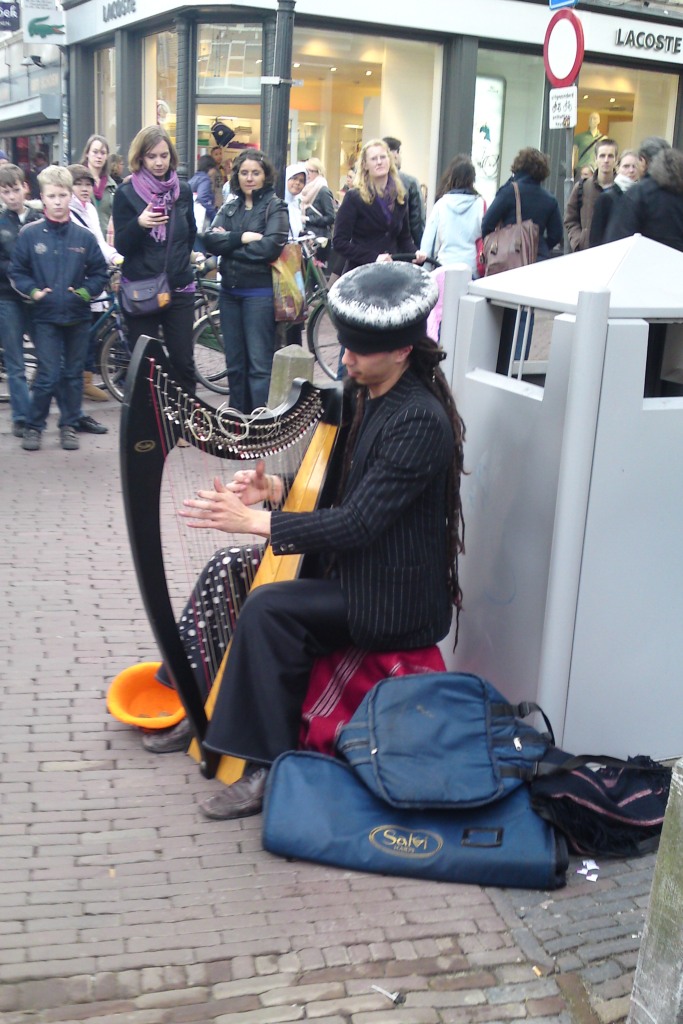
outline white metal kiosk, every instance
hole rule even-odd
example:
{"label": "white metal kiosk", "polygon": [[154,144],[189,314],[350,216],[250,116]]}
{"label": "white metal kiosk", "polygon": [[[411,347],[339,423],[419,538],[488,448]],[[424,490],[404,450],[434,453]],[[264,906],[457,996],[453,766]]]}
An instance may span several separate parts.
{"label": "white metal kiosk", "polygon": [[[554,724],[558,744],[575,753],[646,754],[659,758],[681,755],[683,746],[683,397],[643,397],[649,324],[666,321],[665,373],[683,383],[683,281],[683,254],[638,236],[471,283],[457,309],[452,384],[467,429],[463,489],[466,552],[460,565],[464,604],[456,653],[443,646],[451,667],[486,676],[512,700],[538,700]],[[530,380],[496,373],[503,309],[520,305],[556,312],[544,375]]]}

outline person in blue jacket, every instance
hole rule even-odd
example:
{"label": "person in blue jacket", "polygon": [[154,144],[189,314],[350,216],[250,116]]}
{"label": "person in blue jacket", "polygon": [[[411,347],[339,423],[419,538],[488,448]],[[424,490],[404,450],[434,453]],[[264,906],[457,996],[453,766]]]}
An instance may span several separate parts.
{"label": "person in blue jacket", "polygon": [[216,171],[216,164],[213,157],[206,155],[199,158],[196,172],[189,181],[189,185],[194,197],[194,202],[203,208],[205,212],[204,224],[198,226],[198,233],[202,234],[209,230],[211,224],[216,216],[217,210],[214,199],[214,179]]}
{"label": "person in blue jacket", "polygon": [[15,290],[30,302],[37,367],[22,443],[23,450],[34,451],[39,450],[52,398],[56,397],[60,412],[59,424],[61,445],[66,451],[80,448],[77,427],[80,416],[83,378],[91,320],[90,301],[104,290],[108,279],[107,266],[94,235],[70,219],[72,177],[67,168],[50,165],[38,175],[45,218],[25,226],[18,236],[10,261],[9,278]]}
{"label": "person in blue jacket", "polygon": [[538,225],[539,237],[537,261],[546,259],[563,238],[563,225],[558,203],[554,195],[541,186],[550,173],[550,164],[547,156],[534,147],[526,147],[518,152],[511,166],[512,176],[501,188],[482,219],[482,234],[484,238],[494,230],[499,223],[506,226],[516,222],[516,204],[512,181],[519,185],[522,220],[531,220]]}

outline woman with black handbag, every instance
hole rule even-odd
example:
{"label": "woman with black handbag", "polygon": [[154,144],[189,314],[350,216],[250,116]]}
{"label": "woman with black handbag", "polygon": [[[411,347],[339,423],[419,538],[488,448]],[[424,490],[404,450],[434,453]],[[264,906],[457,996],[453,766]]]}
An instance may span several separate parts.
{"label": "woman with black handbag", "polygon": [[192,267],[192,255],[196,232],[192,193],[188,184],[179,180],[177,174],[178,157],[174,144],[164,129],[157,125],[141,129],[131,144],[128,159],[132,175],[116,190],[113,207],[115,247],[124,258],[121,297],[131,348],[142,334],[159,337],[161,332],[178,383],[189,393],[194,394],[196,381],[192,342],[195,284]]}
{"label": "woman with black handbag", "polygon": [[205,250],[220,257],[221,289],[219,303],[221,324],[227,363],[231,407],[245,414],[266,405],[276,344],[276,330],[271,265],[279,256],[287,241],[289,221],[285,203],[274,194],[274,167],[262,151],[251,149],[241,152],[233,162],[230,180],[230,194],[204,238]]}

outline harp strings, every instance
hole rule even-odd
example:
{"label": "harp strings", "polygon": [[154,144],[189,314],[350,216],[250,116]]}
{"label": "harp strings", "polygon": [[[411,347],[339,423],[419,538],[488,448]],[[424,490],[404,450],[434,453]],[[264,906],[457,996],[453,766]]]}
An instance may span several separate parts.
{"label": "harp strings", "polygon": [[294,405],[246,417],[225,407],[214,410],[183,392],[167,375],[155,368],[149,377],[161,444],[166,454],[160,502],[160,514],[165,576],[175,616],[196,679],[207,696],[228,646],[242,606],[254,581],[263,553],[263,539],[190,529],[177,513],[184,499],[202,489],[212,489],[215,476],[227,483],[237,469],[252,469],[263,459],[267,472],[279,476],[284,486],[284,504],[321,414],[321,398],[314,389]]}

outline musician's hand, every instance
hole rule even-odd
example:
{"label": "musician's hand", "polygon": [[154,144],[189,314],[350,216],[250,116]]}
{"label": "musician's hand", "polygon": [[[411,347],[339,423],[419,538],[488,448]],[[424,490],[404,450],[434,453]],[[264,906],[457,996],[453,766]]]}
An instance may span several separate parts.
{"label": "musician's hand", "polygon": [[227,486],[228,490],[237,495],[245,505],[253,505],[267,501],[274,505],[279,505],[283,496],[283,485],[279,477],[272,475],[266,474],[264,460],[259,460],[254,470],[237,471],[232,480]]}
{"label": "musician's hand", "polygon": [[239,496],[226,487],[219,478],[214,478],[214,490],[201,490],[197,492],[197,498],[185,499],[183,503],[185,509],[179,510],[179,515],[187,520],[189,528],[200,529],[214,529],[228,533],[248,533],[266,537],[270,537],[270,512],[260,509],[253,509],[244,504]]}

